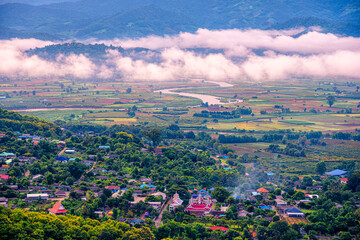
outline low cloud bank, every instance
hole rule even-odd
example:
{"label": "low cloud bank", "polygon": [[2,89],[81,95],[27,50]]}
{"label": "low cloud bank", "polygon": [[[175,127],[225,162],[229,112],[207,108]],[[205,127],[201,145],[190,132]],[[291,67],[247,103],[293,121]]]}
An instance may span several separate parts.
{"label": "low cloud bank", "polygon": [[[298,36],[305,29],[298,29],[286,31],[240,30],[223,30],[213,31],[205,29],[200,29],[195,33],[183,33],[173,36],[150,36],[146,38],[105,41],[97,41],[91,40],[90,43],[99,42],[109,45],[121,46],[125,48],[143,47],[159,51],[156,62],[149,62],[154,53],[149,53],[149,57],[143,56],[139,58],[124,56],[116,50],[109,50],[101,64],[86,56],[73,54],[68,56],[62,55],[57,56],[56,61],[45,60],[36,55],[30,56],[23,51],[31,48],[40,47],[58,43],[31,39],[24,39],[0,40],[0,75],[12,78],[30,77],[45,78],[69,76],[82,79],[95,78],[103,78],[108,79],[121,77],[125,80],[140,80],[159,81],[174,80],[186,78],[202,78],[214,81],[221,80],[231,80],[235,81],[250,80],[256,81],[279,80],[295,77],[335,77],[340,76],[356,78],[360,78],[360,38],[338,36],[314,31]],[[220,50],[224,53],[207,53],[190,50],[195,48],[202,48]],[[263,50],[261,55],[255,54],[258,50]]]}
{"label": "low cloud bank", "polygon": [[224,49],[228,56],[238,56],[243,57],[248,55],[252,50],[261,49],[277,51],[283,53],[293,53],[306,54],[327,53],[342,50],[360,51],[360,43],[359,38],[349,37],[339,37],[333,34],[313,31],[295,37],[305,29],[297,29],[284,31],[268,30],[259,30],[255,29],[247,30],[232,29],[228,30],[216,30],[200,29],[195,33],[182,33],[172,36],[152,36],[136,39],[116,39],[109,41],[98,41],[109,45],[120,46],[127,48],[142,47],[152,49],[160,49],[174,47],[183,49],[190,48],[199,48]]}

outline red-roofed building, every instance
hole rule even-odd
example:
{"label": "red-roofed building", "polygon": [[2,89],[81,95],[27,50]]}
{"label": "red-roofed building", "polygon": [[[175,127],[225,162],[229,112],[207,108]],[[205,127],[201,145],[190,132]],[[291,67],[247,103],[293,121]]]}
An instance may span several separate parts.
{"label": "red-roofed building", "polygon": [[215,226],[211,227],[206,227],[214,231],[217,230],[221,230],[219,231],[225,232],[229,229],[228,228],[220,226]]}
{"label": "red-roofed building", "polygon": [[49,213],[57,215],[65,214],[67,210],[64,207],[60,202],[56,202],[54,206],[52,208],[48,209]]}
{"label": "red-roofed building", "polygon": [[194,195],[192,196],[186,209],[186,211],[191,212],[189,213],[194,214],[199,217],[201,217],[210,214],[214,207],[215,206],[212,199],[211,199],[210,195],[206,194],[204,197],[202,194],[197,194],[199,195]]}
{"label": "red-roofed building", "polygon": [[2,180],[6,180],[10,178],[10,176],[8,175],[0,175],[1,179]]}
{"label": "red-roofed building", "polygon": [[262,187],[256,190],[258,191],[257,192],[259,193],[266,194],[270,192],[266,189]]}
{"label": "red-roofed building", "polygon": [[346,178],[341,178],[340,180],[341,184],[346,184],[348,181],[348,179]]}
{"label": "red-roofed building", "polygon": [[118,192],[120,189],[120,187],[112,185],[108,186],[106,186],[105,189],[109,189],[110,190],[114,193]]}

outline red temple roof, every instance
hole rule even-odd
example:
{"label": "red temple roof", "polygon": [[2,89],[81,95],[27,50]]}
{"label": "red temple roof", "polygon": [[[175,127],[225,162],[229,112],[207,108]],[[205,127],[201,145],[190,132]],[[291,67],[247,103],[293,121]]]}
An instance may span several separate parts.
{"label": "red temple roof", "polygon": [[196,211],[208,211],[212,208],[213,204],[211,203],[210,205],[202,204],[189,204],[189,207],[188,205],[187,210]]}
{"label": "red temple roof", "polygon": [[50,212],[56,214],[65,213],[67,211],[60,202],[58,202],[53,206],[54,207],[47,210]]}

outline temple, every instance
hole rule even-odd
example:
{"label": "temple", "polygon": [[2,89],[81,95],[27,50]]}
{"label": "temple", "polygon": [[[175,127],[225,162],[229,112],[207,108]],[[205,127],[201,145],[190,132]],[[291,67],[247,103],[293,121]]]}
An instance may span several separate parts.
{"label": "temple", "polygon": [[173,197],[171,198],[169,206],[169,211],[171,211],[175,210],[178,206],[182,205],[183,201],[184,200],[181,200],[178,193],[175,193]]}
{"label": "temple", "polygon": [[189,213],[194,214],[198,217],[209,215],[210,213],[213,209],[215,205],[209,194],[207,192],[205,195],[201,194],[195,195],[193,195],[189,202],[189,204],[186,209]]}

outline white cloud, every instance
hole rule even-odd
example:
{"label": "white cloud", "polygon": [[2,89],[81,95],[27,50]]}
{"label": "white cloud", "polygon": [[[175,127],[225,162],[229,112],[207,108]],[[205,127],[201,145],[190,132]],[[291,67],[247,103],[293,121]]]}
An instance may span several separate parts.
{"label": "white cloud", "polygon": [[[214,81],[221,80],[230,80],[237,81],[248,80],[261,81],[285,79],[295,76],[324,77],[343,76],[347,77],[360,78],[360,39],[352,37],[340,37],[335,35],[316,32],[310,32],[295,38],[295,35],[304,29],[287,31],[242,30],[235,29],[229,30],[214,30],[200,29],[195,33],[183,33],[173,36],[150,36],[146,38],[106,41],[102,41],[106,44],[121,45],[126,48],[135,47],[144,47],[158,50],[158,53],[144,52],[137,54],[133,52],[125,56],[115,50],[109,50],[105,56],[105,60],[99,64],[87,56],[74,54],[57,56],[56,61],[45,60],[36,55],[32,56],[27,55],[24,51],[31,48],[40,47],[57,43],[32,39],[22,39],[0,40],[0,75],[11,77],[32,77],[45,78],[67,76],[85,79],[93,77],[104,78],[114,78],[120,76],[126,80],[140,80],[159,81],[174,80],[186,78],[203,78]],[[224,53],[197,53],[193,51],[185,50],[188,48],[222,49]],[[264,49],[263,55],[259,56],[254,53],[256,49]],[[236,60],[234,56],[242,58]],[[156,57],[156,61],[150,61]]]}

